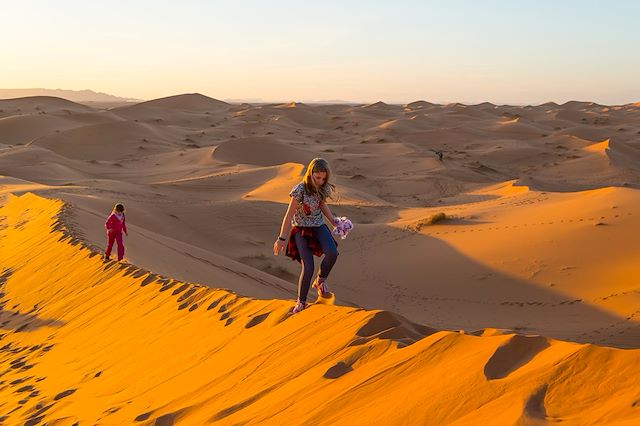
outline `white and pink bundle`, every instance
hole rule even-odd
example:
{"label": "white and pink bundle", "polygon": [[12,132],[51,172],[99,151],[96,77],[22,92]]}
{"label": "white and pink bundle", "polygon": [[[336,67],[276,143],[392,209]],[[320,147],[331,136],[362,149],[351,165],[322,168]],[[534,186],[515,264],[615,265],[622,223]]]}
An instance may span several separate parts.
{"label": "white and pink bundle", "polygon": [[340,239],[345,239],[349,232],[353,229],[354,225],[348,218],[344,217],[335,217],[336,226],[331,233],[338,236],[342,238]]}

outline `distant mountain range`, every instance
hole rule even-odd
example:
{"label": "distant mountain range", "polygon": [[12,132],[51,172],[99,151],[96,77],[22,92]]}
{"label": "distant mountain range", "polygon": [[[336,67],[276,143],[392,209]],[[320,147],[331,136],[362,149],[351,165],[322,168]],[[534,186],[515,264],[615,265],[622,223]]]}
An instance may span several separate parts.
{"label": "distant mountain range", "polygon": [[0,99],[7,99],[34,96],[50,96],[57,97],[80,103],[87,102],[99,102],[104,103],[115,102],[119,103],[126,102],[140,102],[141,100],[137,99],[120,97],[90,90],[73,90],[55,89],[33,88],[25,88],[21,89],[0,89]]}

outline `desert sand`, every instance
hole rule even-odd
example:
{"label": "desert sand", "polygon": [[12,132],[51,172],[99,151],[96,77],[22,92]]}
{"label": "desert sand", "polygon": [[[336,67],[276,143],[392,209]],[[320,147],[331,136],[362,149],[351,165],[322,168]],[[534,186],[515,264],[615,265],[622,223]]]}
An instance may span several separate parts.
{"label": "desert sand", "polygon": [[[283,423],[296,424],[527,424],[562,421],[566,424],[632,424],[640,419],[640,395],[635,384],[640,362],[640,274],[637,268],[640,196],[640,104],[608,106],[585,102],[528,106],[437,104],[421,101],[400,105],[230,104],[198,94],[186,94],[114,108],[98,108],[47,96],[0,100],[0,369],[0,423],[13,424],[207,424]],[[357,226],[347,239],[339,241],[340,256],[329,280],[337,305],[317,305],[290,317],[300,265],[271,251],[292,188],[299,180],[307,162],[318,155],[330,161],[339,193],[330,204],[334,214],[349,217]],[[103,263],[104,221],[115,201],[127,205],[126,264]]]}

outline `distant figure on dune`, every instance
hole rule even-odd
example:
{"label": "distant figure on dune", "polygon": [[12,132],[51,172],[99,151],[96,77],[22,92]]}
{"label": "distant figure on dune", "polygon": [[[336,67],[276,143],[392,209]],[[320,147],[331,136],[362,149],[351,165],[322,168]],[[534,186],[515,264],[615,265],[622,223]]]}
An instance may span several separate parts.
{"label": "distant figure on dune", "polygon": [[107,234],[108,243],[105,251],[105,255],[104,259],[109,261],[114,242],[117,241],[118,246],[117,250],[119,262],[123,259],[125,250],[123,243],[122,233],[128,236],[128,234],[126,226],[125,209],[123,204],[119,203],[115,205],[113,210],[105,222],[105,226]]}
{"label": "distant figure on dune", "polygon": [[345,218],[334,217],[325,201],[331,196],[336,187],[331,182],[331,172],[328,162],[321,158],[315,158],[309,163],[302,181],[293,187],[290,193],[291,199],[282,223],[280,234],[273,245],[274,256],[283,250],[288,239],[285,255],[301,263],[302,268],[298,284],[298,298],[292,312],[296,313],[305,309],[307,305],[306,300],[314,270],[314,255],[319,257],[324,255],[317,278],[313,281],[313,286],[317,291],[319,297],[331,297],[326,280],[338,257],[337,243],[333,237],[332,233],[324,222],[323,213],[333,227],[340,226]]}

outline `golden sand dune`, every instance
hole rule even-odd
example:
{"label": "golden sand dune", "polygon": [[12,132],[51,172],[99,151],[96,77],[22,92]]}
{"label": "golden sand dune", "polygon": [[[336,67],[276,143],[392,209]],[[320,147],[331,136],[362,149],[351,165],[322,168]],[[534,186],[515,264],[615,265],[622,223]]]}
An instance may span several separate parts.
{"label": "golden sand dune", "polygon": [[303,424],[426,424],[532,424],[545,421],[572,424],[632,424],[637,418],[638,397],[635,385],[640,352],[564,342],[535,335],[518,335],[506,330],[487,329],[467,334],[418,325],[392,312],[316,304],[295,317],[287,313],[291,303],[280,300],[253,300],[228,292],[159,276],[132,265],[101,262],[99,253],[90,251],[64,224],[70,209],[61,202],[28,195],[6,198],[0,208],[0,285],[2,292],[0,367],[3,372],[0,402],[4,424],[199,424],[280,423]]}
{"label": "golden sand dune", "polygon": [[300,102],[291,101],[293,102],[283,103],[285,104],[276,105],[275,108],[290,109],[294,109],[299,108],[297,109],[303,108],[307,108],[309,107],[305,104]]}
{"label": "golden sand dune", "polygon": [[[195,93],[102,111],[54,98],[25,98],[0,101],[0,195],[10,197],[0,212],[0,275],[3,310],[0,314],[1,423],[104,424],[236,423],[386,423],[531,424],[561,420],[569,424],[632,422],[638,419],[634,380],[640,343],[640,293],[636,251],[640,205],[640,109],[634,105],[604,106],[581,102],[532,106],[437,104],[420,101],[403,105],[228,104]],[[320,155],[330,162],[337,191],[330,205],[334,214],[349,217],[357,226],[346,240],[339,240],[340,258],[329,279],[337,306],[315,306],[291,318],[287,314],[295,297],[299,263],[271,253],[291,189],[299,180],[306,161]],[[126,260],[135,266],[104,265],[99,259],[105,243],[104,220],[116,201],[127,205],[128,230]],[[30,191],[39,194],[12,197]]]}
{"label": "golden sand dune", "polygon": [[[404,306],[403,313],[414,319],[416,314],[409,314],[410,309],[421,310],[438,309],[438,314],[422,316],[423,320],[434,325],[445,316],[460,327],[468,329],[465,317],[473,311],[484,317],[484,321],[505,328],[527,328],[535,323],[534,330],[545,335],[581,341],[598,341],[625,347],[636,347],[640,341],[640,330],[636,320],[639,310],[637,277],[632,266],[636,257],[631,236],[639,226],[634,213],[640,206],[640,197],[635,189],[608,188],[572,193],[550,193],[534,191],[517,186],[495,186],[473,193],[475,202],[422,210],[408,209],[394,226],[413,232],[418,224],[438,213],[443,213],[449,218],[432,226],[418,227],[420,232],[413,236],[407,233],[401,243],[412,247],[414,252],[405,254],[396,272],[422,259],[422,266],[411,271],[419,277],[401,273],[383,273],[377,279],[396,283],[396,291],[404,294],[403,304],[411,303],[415,308]],[[466,307],[463,315],[441,309],[437,298],[420,299],[420,276],[428,277],[430,291],[445,300],[456,298]],[[373,264],[386,256],[383,249],[371,248],[367,254]],[[465,257],[465,262],[452,261],[453,254]],[[466,279],[476,283],[475,288],[463,283]],[[399,249],[397,242],[385,250]],[[416,253],[430,253],[422,257]]]}
{"label": "golden sand dune", "polygon": [[605,153],[605,151],[609,149],[609,139],[607,139],[607,140],[586,146],[584,149],[589,152],[592,152]]}
{"label": "golden sand dune", "polygon": [[257,200],[265,200],[283,203],[289,203],[289,196],[288,194],[292,187],[296,185],[300,180],[305,171],[303,165],[296,163],[288,163],[273,167],[275,174],[268,180],[258,187],[247,193],[245,197]]}

